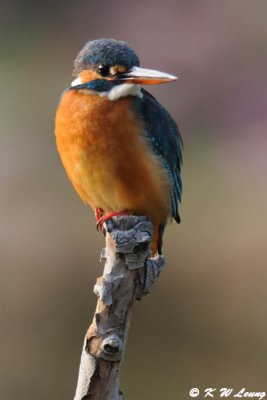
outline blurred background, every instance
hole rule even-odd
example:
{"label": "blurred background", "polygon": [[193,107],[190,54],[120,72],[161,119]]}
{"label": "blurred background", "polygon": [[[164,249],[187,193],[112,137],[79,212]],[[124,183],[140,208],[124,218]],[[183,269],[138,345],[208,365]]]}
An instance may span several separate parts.
{"label": "blurred background", "polygon": [[1,140],[0,153],[1,199],[1,278],[0,282],[1,326],[0,398],[4,400],[25,399],[71,399],[74,393],[83,338],[94,311],[96,300],[92,288],[103,267],[98,260],[105,239],[96,230],[92,211],[81,203],[66,176],[57,153],[54,135],[54,115],[62,91],[70,82],[74,57],[86,41],[96,38],[111,37],[127,41],[139,54],[142,66],[162,70],[179,76],[179,82],[148,88],[171,113],[178,123],[184,140],[184,163],[183,170],[184,190],[181,211],[182,225],[172,224],[167,230],[164,249],[167,265],[149,296],[136,304],[122,374],[121,387],[127,399],[181,400],[189,399],[189,388],[225,387],[255,391],[267,390],[267,234],[266,230],[267,172],[267,44],[267,3],[263,1],[236,0],[232,1],[150,0],[121,1],[85,0],[46,1],[0,0],[1,57],[0,62],[1,96]]}

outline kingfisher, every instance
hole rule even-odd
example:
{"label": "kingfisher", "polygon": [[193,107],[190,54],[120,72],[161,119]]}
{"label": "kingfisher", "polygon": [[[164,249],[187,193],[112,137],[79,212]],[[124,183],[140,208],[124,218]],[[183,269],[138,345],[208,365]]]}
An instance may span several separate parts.
{"label": "kingfisher", "polygon": [[63,93],[56,113],[55,130],[58,151],[67,174],[74,187],[82,200],[94,209],[98,227],[103,227],[103,223],[114,216],[125,215],[145,215],[151,219],[154,229],[151,247],[151,255],[162,254],[162,236],[166,224],[173,219],[179,224],[180,220],[178,207],[181,200],[182,184],[180,169],[182,160],[182,140],[176,123],[168,112],[142,85],[160,84],[177,80],[175,76],[152,69],[141,68],[139,58],[126,42],[110,39],[98,39],[87,42],[74,61],[73,82]]}

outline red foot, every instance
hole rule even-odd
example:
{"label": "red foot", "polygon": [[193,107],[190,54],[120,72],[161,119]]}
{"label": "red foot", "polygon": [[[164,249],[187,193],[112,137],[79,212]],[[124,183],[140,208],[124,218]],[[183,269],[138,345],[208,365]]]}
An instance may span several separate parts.
{"label": "red foot", "polygon": [[103,214],[103,209],[102,211],[102,215],[101,217],[97,219],[97,227],[98,231],[99,229],[103,230],[103,224],[113,217],[118,216],[130,215],[131,214],[127,211],[118,211],[110,212],[104,215]]}
{"label": "red foot", "polygon": [[97,222],[97,224],[99,220],[103,217],[104,213],[103,209],[101,208],[96,208],[95,211],[95,217]]}

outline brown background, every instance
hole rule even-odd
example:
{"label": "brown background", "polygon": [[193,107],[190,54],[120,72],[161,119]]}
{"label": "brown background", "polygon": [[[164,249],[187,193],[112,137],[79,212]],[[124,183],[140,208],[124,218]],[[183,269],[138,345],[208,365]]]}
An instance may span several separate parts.
{"label": "brown background", "polygon": [[104,238],[95,229],[92,211],[82,204],[67,179],[56,151],[54,135],[54,116],[60,93],[69,84],[73,58],[87,40],[102,37],[112,37],[127,41],[139,54],[143,66],[162,70],[180,76],[177,83],[150,88],[177,120],[185,143],[183,175],[184,187],[181,225],[172,224],[167,231],[164,250],[168,263],[151,295],[136,305],[122,376],[122,388],[128,399],[187,400],[190,387],[230,387],[255,391],[267,390],[266,368],[267,364],[267,249],[266,226],[267,115],[266,111],[267,67],[267,4],[264,0],[202,1],[147,1],[34,1],[2,0],[0,5],[1,55],[1,118],[0,174],[1,178],[1,257],[0,398],[4,400],[25,399],[29,400],[71,399],[75,388],[81,347],[86,327],[92,316],[96,300],[91,290],[102,268],[98,261]]}

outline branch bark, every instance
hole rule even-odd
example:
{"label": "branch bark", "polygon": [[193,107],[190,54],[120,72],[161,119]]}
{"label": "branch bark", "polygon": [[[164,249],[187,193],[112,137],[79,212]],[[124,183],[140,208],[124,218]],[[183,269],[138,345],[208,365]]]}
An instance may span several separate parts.
{"label": "branch bark", "polygon": [[164,258],[160,256],[149,258],[151,241],[154,227],[147,217],[137,216],[123,216],[111,218],[105,225],[106,233],[106,247],[101,256],[106,260],[102,277],[98,278],[93,291],[98,297],[94,318],[86,334],[81,357],[77,387],[74,400],[124,400],[123,395],[119,388],[120,384],[119,375],[121,363],[124,356],[134,301],[136,299],[140,300],[142,296],[148,293],[164,265]]}

